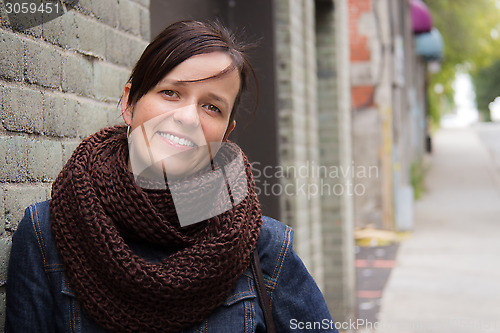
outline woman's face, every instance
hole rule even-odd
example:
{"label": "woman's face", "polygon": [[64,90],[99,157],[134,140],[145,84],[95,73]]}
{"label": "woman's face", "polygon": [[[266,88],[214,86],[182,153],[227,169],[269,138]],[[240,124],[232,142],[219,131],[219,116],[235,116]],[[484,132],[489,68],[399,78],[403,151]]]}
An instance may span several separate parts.
{"label": "woman's face", "polygon": [[[122,98],[122,112],[125,122],[131,126],[129,139],[130,153],[130,163],[133,173],[137,175],[150,166],[163,169],[167,176],[186,176],[199,170],[208,164],[217,151],[220,142],[224,141],[235,126],[235,122],[229,123],[231,112],[240,87],[240,77],[237,70],[232,70],[219,77],[211,78],[231,66],[232,60],[230,56],[222,52],[212,52],[191,57],[179,64],[133,106],[127,105],[130,88],[130,83],[125,86]],[[188,81],[202,80],[197,82]]]}

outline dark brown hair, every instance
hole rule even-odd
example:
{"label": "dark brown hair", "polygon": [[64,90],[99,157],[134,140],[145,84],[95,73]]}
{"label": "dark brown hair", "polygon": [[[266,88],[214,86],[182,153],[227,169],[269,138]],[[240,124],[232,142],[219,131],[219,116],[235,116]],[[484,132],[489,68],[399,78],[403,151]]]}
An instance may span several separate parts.
{"label": "dark brown hair", "polygon": [[[248,80],[252,79],[257,88],[257,82],[254,70],[245,53],[249,45],[239,42],[229,30],[218,22],[203,22],[188,20],[174,23],[166,28],[147,46],[134,68],[128,82],[132,83],[127,104],[133,105],[169,73],[175,67],[192,56],[219,51],[228,54],[232,60],[232,66],[213,77],[219,76],[233,69],[237,69],[241,80],[240,88],[231,112],[230,121],[234,120],[241,95],[248,87]],[[206,80],[211,78],[202,78]]]}

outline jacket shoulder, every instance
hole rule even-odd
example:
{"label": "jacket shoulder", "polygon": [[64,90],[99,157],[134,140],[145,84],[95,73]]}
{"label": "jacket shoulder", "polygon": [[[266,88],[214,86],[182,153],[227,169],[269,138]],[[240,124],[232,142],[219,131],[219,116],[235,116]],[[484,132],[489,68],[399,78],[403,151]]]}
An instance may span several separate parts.
{"label": "jacket shoulder", "polygon": [[271,250],[270,246],[271,247],[277,246],[280,248],[285,243],[290,243],[293,239],[293,232],[292,228],[285,224],[279,221],[269,217],[263,215],[263,223],[260,235],[258,241],[259,250],[261,249]]}
{"label": "jacket shoulder", "polygon": [[42,254],[44,260],[44,264],[51,264],[59,262],[59,257],[55,245],[50,223],[50,211],[49,200],[33,204],[26,208],[24,217],[18,226],[14,234],[14,241],[18,241],[20,243],[35,242],[39,248]]}
{"label": "jacket shoulder", "polygon": [[[276,327],[283,329],[287,327],[292,330],[292,318],[297,322],[308,323],[331,323],[333,320],[323,296],[317,285],[300,258],[293,250],[293,232],[291,228],[273,219],[263,217],[263,226],[259,240],[258,245],[262,269]],[[327,328],[322,324],[322,332],[338,333],[334,327]]]}
{"label": "jacket shoulder", "polygon": [[[30,205],[25,211],[25,217],[29,214],[28,219],[31,223],[31,227],[35,229],[35,231],[43,234],[43,236],[49,236],[45,234],[47,234],[50,229],[50,205],[49,207],[50,200],[47,200]],[[27,220],[25,218],[23,221]]]}
{"label": "jacket shoulder", "polygon": [[284,262],[292,250],[293,238],[293,232],[292,228],[270,217],[264,216],[263,219],[263,224],[258,241],[258,251],[264,276],[268,281],[271,286],[276,284],[277,280],[279,277]]}

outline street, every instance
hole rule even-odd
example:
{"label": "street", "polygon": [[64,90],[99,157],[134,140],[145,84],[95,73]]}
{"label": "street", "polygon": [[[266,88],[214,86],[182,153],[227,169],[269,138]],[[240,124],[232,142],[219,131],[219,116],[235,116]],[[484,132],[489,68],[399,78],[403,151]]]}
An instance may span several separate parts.
{"label": "street", "polygon": [[440,129],[434,136],[434,149],[426,179],[426,193],[415,205],[415,227],[411,237],[401,243],[395,265],[383,294],[377,332],[424,333],[500,332],[500,222],[500,124],[480,124],[469,128]]}

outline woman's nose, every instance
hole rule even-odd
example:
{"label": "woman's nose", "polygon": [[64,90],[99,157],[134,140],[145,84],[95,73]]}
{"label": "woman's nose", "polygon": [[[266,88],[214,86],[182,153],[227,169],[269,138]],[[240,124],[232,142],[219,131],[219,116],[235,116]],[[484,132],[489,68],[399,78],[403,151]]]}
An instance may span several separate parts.
{"label": "woman's nose", "polygon": [[194,127],[198,127],[200,124],[198,112],[196,104],[191,104],[186,106],[185,106],[178,109],[174,111],[173,118],[177,123],[179,123],[184,126]]}

